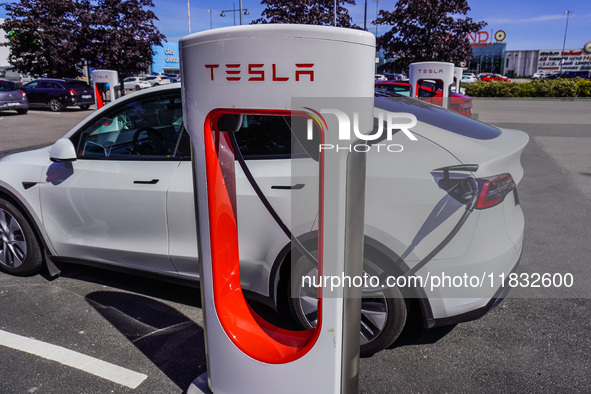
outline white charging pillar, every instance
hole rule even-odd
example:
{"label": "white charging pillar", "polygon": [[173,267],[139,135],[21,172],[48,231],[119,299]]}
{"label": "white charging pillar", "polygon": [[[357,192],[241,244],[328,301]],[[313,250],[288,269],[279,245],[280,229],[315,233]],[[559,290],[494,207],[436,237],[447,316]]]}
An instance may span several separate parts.
{"label": "white charging pillar", "polygon": [[455,67],[453,63],[437,62],[420,62],[410,64],[409,69],[409,79],[411,86],[411,97],[421,97],[420,92],[420,85],[424,82],[431,82],[435,84],[435,89],[441,89],[443,98],[442,103],[443,107],[449,108],[449,102],[450,92],[454,79],[454,69]]}
{"label": "white charging pillar", "polygon": [[116,88],[118,88],[119,84],[118,74],[117,71],[111,70],[93,70],[91,74],[92,76],[92,81],[95,87],[95,102],[97,105],[97,109],[102,106],[102,100],[100,97],[101,91],[103,91],[103,87],[108,84],[109,86],[110,101],[115,101],[118,97],[116,93]]}
{"label": "white charging pillar", "polygon": [[[265,321],[249,307],[240,288],[238,234],[232,196],[232,173],[225,172],[233,163],[221,119],[228,115],[241,119],[257,115],[305,118],[324,142],[339,142],[339,129],[330,126],[336,118],[327,123],[321,114],[336,108],[319,108],[312,102],[308,108],[292,108],[292,98],[363,97],[371,105],[360,105],[357,111],[373,120],[373,106],[375,37],[363,31],[320,26],[292,25],[250,25],[212,30],[184,37],[179,41],[182,79],[184,124],[192,138],[198,224],[202,301],[204,313],[207,358],[208,386],[213,393],[332,393],[357,392],[359,345],[360,289],[335,289],[331,297],[319,296],[317,327],[304,331],[283,330]],[[319,153],[319,253],[319,276],[362,275],[362,265],[365,155],[342,152]],[[188,392],[199,392],[193,384]]]}
{"label": "white charging pillar", "polygon": [[455,92],[457,93],[461,93],[461,83],[464,69],[460,67],[454,67],[454,74]]}

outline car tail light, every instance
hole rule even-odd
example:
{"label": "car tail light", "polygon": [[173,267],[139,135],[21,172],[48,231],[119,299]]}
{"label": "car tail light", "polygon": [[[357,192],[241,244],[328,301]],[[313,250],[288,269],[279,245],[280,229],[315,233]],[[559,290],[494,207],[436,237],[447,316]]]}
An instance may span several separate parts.
{"label": "car tail light", "polygon": [[73,90],[69,90],[69,94],[73,96],[74,95],[76,94],[76,91],[72,89]]}
{"label": "car tail light", "polygon": [[515,189],[516,185],[510,174],[502,174],[493,178],[483,179],[478,179],[480,194],[476,208],[481,209],[489,208],[498,205],[504,200],[505,196]]}
{"label": "car tail light", "polygon": [[26,93],[22,90],[21,89],[22,97],[25,98],[26,98]]}

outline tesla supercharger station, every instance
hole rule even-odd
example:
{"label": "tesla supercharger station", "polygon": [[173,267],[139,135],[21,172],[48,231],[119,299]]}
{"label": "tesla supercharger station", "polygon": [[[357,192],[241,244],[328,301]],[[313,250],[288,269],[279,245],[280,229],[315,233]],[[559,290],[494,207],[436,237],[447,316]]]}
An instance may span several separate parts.
{"label": "tesla supercharger station", "polygon": [[464,69],[460,67],[454,67],[454,74],[455,92],[457,93],[461,93],[461,83]]}
{"label": "tesla supercharger station", "polygon": [[409,79],[411,86],[411,97],[419,97],[419,87],[423,81],[431,81],[435,82],[436,89],[441,89],[443,93],[442,103],[441,106],[449,109],[449,102],[450,92],[454,79],[454,63],[436,62],[419,62],[410,64],[409,69]]}
{"label": "tesla supercharger station", "polygon": [[92,74],[92,80],[94,84],[95,88],[95,101],[98,110],[102,105],[101,92],[105,91],[106,84],[109,86],[108,90],[110,94],[110,101],[114,101],[118,97],[116,93],[116,89],[119,85],[119,81],[117,71],[111,70],[93,70],[91,74]]}
{"label": "tesla supercharger station", "polygon": [[[320,26],[292,25],[251,25],[211,30],[183,37],[179,42],[182,79],[184,124],[192,138],[202,300],[204,315],[207,361],[207,378],[197,379],[188,392],[239,393],[329,393],[357,392],[361,290],[355,287],[318,290],[318,317],[316,327],[301,331],[292,331],[277,327],[256,314],[245,299],[240,285],[239,214],[241,201],[236,202],[235,186],[240,147],[230,142],[248,120],[258,116],[290,117],[308,131],[308,137],[316,138],[317,183],[318,245],[317,266],[319,277],[362,275],[365,155],[345,150],[319,150],[319,144],[339,144],[339,110],[321,98],[344,98],[361,97],[367,100],[356,109],[369,132],[373,118],[373,101],[375,37],[363,31]],[[294,106],[295,98],[305,98],[302,105]],[[268,191],[261,187],[261,202]],[[201,385],[206,380],[208,388]]]}

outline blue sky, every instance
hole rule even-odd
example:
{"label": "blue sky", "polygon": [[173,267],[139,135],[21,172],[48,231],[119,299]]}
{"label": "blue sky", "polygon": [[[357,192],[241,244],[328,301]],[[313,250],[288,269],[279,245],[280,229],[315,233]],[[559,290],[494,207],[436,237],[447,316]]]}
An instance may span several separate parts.
{"label": "blue sky", "polygon": [[[485,20],[489,25],[485,28],[488,32],[502,30],[506,32],[507,49],[512,50],[541,49],[557,49],[562,48],[565,30],[567,9],[573,11],[569,18],[568,33],[565,48],[582,48],[584,44],[591,41],[591,0],[565,0],[561,1],[551,0],[468,0],[472,10],[467,14],[475,20]],[[239,0],[190,0],[191,33],[209,29],[211,15],[211,22],[214,28],[233,25],[233,12],[226,12],[226,17],[220,17],[221,10],[231,10],[239,7]],[[156,23],[161,32],[167,37],[168,41],[175,42],[188,33],[187,0],[154,0],[154,11],[159,19]],[[368,29],[375,33],[375,26],[371,25],[376,16],[376,5],[381,9],[393,10],[397,0],[381,0],[377,3],[373,0],[368,0]],[[259,17],[264,7],[260,4],[260,0],[243,0],[243,5],[251,14],[243,16],[245,25]],[[356,24],[363,26],[365,0],[356,0],[357,5],[347,7]],[[387,26],[380,26],[378,31],[380,35],[387,30]],[[0,17],[5,16],[4,10],[0,8]],[[236,12],[236,23],[239,24],[239,16]]]}

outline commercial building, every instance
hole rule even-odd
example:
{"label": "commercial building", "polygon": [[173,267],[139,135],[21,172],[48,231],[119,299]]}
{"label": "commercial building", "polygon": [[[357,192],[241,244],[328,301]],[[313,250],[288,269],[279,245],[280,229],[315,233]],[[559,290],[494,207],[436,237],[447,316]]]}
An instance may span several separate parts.
{"label": "commercial building", "polygon": [[166,42],[163,47],[159,46],[153,46],[154,54],[152,67],[150,72],[168,74],[176,74],[180,73],[180,67],[178,51],[178,42]]}
{"label": "commercial building", "polygon": [[528,77],[535,73],[550,74],[554,74],[567,71],[586,71],[591,70],[591,50],[589,50],[589,43],[584,48],[572,49],[545,49],[530,51],[507,51],[505,65],[506,72],[508,76],[513,77],[519,76]]}

